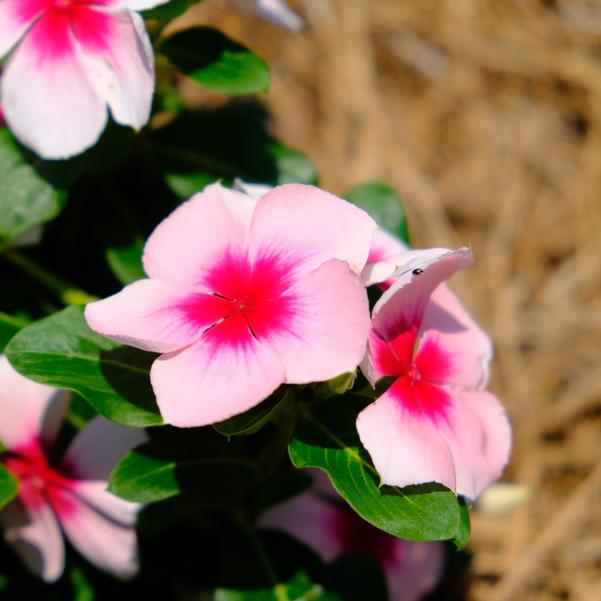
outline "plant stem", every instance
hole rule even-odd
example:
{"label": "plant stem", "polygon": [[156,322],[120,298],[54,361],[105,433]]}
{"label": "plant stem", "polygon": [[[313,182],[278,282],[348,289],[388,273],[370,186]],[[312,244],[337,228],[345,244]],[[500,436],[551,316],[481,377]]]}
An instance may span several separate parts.
{"label": "plant stem", "polygon": [[81,290],[62,280],[23,254],[13,249],[5,250],[3,255],[6,260],[23,271],[43,285],[61,299],[62,302],[67,305],[72,305],[85,304],[98,299],[82,290]]}

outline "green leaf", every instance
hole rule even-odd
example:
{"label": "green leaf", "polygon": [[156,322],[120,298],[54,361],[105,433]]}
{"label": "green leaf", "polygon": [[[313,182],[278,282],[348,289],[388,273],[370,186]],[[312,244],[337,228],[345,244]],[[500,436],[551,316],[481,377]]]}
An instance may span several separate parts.
{"label": "green leaf", "polygon": [[85,322],[83,306],[72,306],[22,329],[7,345],[5,352],[14,368],[27,377],[44,384],[75,391],[87,400],[99,413],[116,422],[137,427],[156,425],[162,423],[149,382],[149,367],[155,355],[122,346],[92,331]]}
{"label": "green leaf", "polygon": [[302,572],[295,575],[289,582],[277,584],[273,588],[260,590],[236,590],[220,588],[215,591],[214,601],[342,601],[341,597],[335,594],[325,591],[321,585],[311,582],[307,576]]}
{"label": "green leaf", "polygon": [[434,483],[402,488],[378,485],[378,474],[361,446],[355,425],[356,416],[372,399],[347,395],[313,403],[302,412],[289,447],[290,458],[295,466],[300,468],[317,467],[327,472],[335,488],[356,512],[369,523],[391,534],[409,540],[424,541],[452,539],[461,535],[460,506],[455,495],[440,484]]}
{"label": "green leaf", "polygon": [[460,551],[466,546],[471,534],[471,523],[469,511],[466,502],[462,499],[460,499],[460,525],[458,533],[454,541],[456,548]]}
{"label": "green leaf", "polygon": [[166,20],[171,20],[181,15],[192,5],[200,1],[198,0],[170,0],[169,2],[148,10],[142,12],[143,17],[147,19]]}
{"label": "green leaf", "polygon": [[10,472],[0,463],[0,508],[4,507],[8,503],[15,497],[18,491],[18,482],[14,475]]}
{"label": "green leaf", "polygon": [[107,249],[106,254],[107,261],[111,270],[121,283],[128,284],[146,277],[142,264],[142,257],[144,246],[144,242],[139,238],[135,238],[129,245],[120,247],[115,246]]}
{"label": "green leaf", "polygon": [[353,188],[346,194],[345,198],[371,215],[380,227],[395,235],[407,244],[411,243],[405,214],[402,201],[393,188],[384,183],[375,181],[361,184]]}
{"label": "green leaf", "polygon": [[176,196],[182,200],[186,200],[209,185],[219,180],[220,178],[209,173],[203,172],[181,173],[169,172],[164,175],[166,184]]}
{"label": "green leaf", "polygon": [[243,413],[213,425],[216,431],[225,436],[247,436],[255,433],[268,423],[278,412],[290,407],[294,400],[294,392],[290,387],[278,390],[267,399],[258,405]]}
{"label": "green leaf", "polygon": [[197,429],[184,432],[175,432],[171,440],[154,440],[129,452],[114,469],[110,477],[109,490],[124,499],[144,503],[160,501],[182,493],[194,494],[196,501],[212,504],[225,504],[240,501],[254,480],[256,466],[238,451],[236,446],[229,444],[220,436],[202,429]]}
{"label": "green leaf", "polygon": [[344,373],[330,380],[315,385],[313,390],[316,397],[323,399],[343,394],[352,388],[357,378],[357,372],[357,371]]}
{"label": "green leaf", "polygon": [[173,34],[161,45],[160,50],[179,68],[189,77],[207,89],[231,95],[250,95],[267,90],[270,82],[269,68],[263,60],[251,51],[230,39],[219,31],[209,27],[195,27]]}
{"label": "green leaf", "polygon": [[48,221],[57,216],[64,204],[66,197],[64,191],[55,188],[40,176],[32,166],[26,162],[21,152],[8,131],[4,128],[0,133],[0,243],[8,241],[26,232],[35,226]]}
{"label": "green leaf", "polygon": [[26,320],[16,317],[10,315],[0,311],[0,353],[3,352],[10,339],[22,328],[29,324]]}
{"label": "green leaf", "polygon": [[268,152],[272,156],[276,163],[278,173],[277,184],[294,183],[300,183],[314,185],[318,184],[318,173],[314,164],[308,156],[296,150],[287,147],[281,144],[274,144],[269,147]]}

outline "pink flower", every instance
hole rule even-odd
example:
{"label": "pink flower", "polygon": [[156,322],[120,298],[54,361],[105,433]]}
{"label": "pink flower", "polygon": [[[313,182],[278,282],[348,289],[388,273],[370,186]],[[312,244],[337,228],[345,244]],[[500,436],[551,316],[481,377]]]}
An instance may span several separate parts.
{"label": "pink flower", "polygon": [[303,27],[303,20],[293,11],[289,8],[283,0],[229,0],[229,2],[243,10],[253,11],[276,24],[294,31],[300,31]]}
{"label": "pink flower", "polygon": [[324,562],[329,563],[345,552],[356,552],[370,554],[379,561],[386,577],[391,601],[416,601],[435,587],[441,576],[443,564],[443,547],[441,543],[409,542],[390,535],[370,525],[345,505],[321,472],[316,472],[317,484],[314,489],[267,511],[261,516],[259,523],[262,527],[279,529],[295,537],[318,553]]}
{"label": "pink flower", "polygon": [[386,376],[394,379],[387,391],[374,403],[361,412],[356,422],[362,443],[369,452],[384,484],[402,486],[436,481],[471,499],[476,498],[486,486],[499,477],[508,459],[511,442],[508,420],[498,399],[486,390],[492,350],[489,338],[475,323],[443,282],[458,270],[472,264],[472,254],[467,250],[430,249],[423,251],[408,251],[394,260],[395,273],[401,274],[374,306],[368,345],[369,353],[361,368],[373,384]]}
{"label": "pink flower", "polygon": [[93,564],[122,578],[132,577],[137,569],[137,546],[134,526],[139,505],[121,500],[106,491],[109,473],[120,458],[131,448],[145,439],[143,431],[118,426],[101,418],[94,419],[76,436],[62,460],[56,466],[49,461],[49,455],[68,406],[68,393],[27,380],[15,371],[4,356],[0,356],[0,440],[6,449],[0,456],[0,462],[17,477],[19,484],[18,497],[0,512],[0,521],[4,527],[6,541],[12,544],[30,570],[48,582],[58,579],[63,572],[65,552],[61,528],[73,546]]}
{"label": "pink flower", "polygon": [[139,129],[148,121],[154,85],[154,57],[142,17],[131,11],[145,9],[163,3],[168,0],[0,0],[0,57],[12,51],[2,78],[1,93],[6,122],[19,140],[45,158],[58,159],[78,154],[95,144],[107,123],[107,104],[115,121]]}
{"label": "pink flower", "polygon": [[311,186],[291,184],[276,188],[258,198],[213,184],[181,206],[158,226],[145,245],[144,266],[149,279],[138,281],[110,298],[88,305],[85,316],[91,328],[110,338],[146,350],[164,353],[151,365],[151,381],[162,416],[169,423],[178,426],[200,426],[220,421],[255,406],[283,383],[302,384],[329,379],[355,369],[364,354],[369,326],[367,294],[358,276],[367,258],[375,224],[365,212],[334,196]]}

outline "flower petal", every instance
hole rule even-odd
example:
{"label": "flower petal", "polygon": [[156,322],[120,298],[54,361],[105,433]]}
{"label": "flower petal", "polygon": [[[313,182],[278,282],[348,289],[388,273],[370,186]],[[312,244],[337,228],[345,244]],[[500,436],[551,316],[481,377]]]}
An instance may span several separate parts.
{"label": "flower petal", "polygon": [[499,478],[508,460],[511,446],[511,432],[509,422],[501,404],[495,396],[485,391],[470,391],[448,387],[447,391],[454,401],[447,409],[447,422],[440,425],[440,435],[444,437],[452,453],[456,475],[456,492],[473,500],[490,484]]}
{"label": "flower petal", "polygon": [[171,0],[109,0],[112,6],[110,6],[119,9],[126,8],[132,11],[140,11],[150,9],[161,5],[166,3]]}
{"label": "flower petal", "polygon": [[[292,309],[286,321],[285,329],[274,329],[266,333],[266,343],[272,347],[285,366],[287,383],[302,384],[327,380],[346,372],[353,372],[365,354],[367,337],[369,329],[369,310],[367,294],[358,277],[343,261],[332,260],[325,263],[318,269],[304,276],[301,282],[287,292],[292,302]],[[262,341],[261,330],[250,319],[253,330]]]}
{"label": "flower petal", "polygon": [[28,498],[33,502],[26,505],[18,498],[13,501],[0,512],[0,520],[3,526],[5,540],[12,545],[27,567],[35,574],[47,582],[53,582],[59,578],[63,571],[65,552],[62,534],[55,516],[40,492],[34,487],[29,487]]}
{"label": "flower petal", "polygon": [[47,3],[45,0],[0,0],[0,58],[4,55],[20,40],[27,30],[46,9]]}
{"label": "flower petal", "polygon": [[90,85],[84,69],[79,61],[66,16],[61,13],[48,13],[35,24],[12,55],[3,74],[1,91],[5,120],[19,140],[46,159],[61,159],[80,153],[95,144],[106,125],[107,113],[105,104],[96,94]]}
{"label": "flower petal", "polygon": [[276,24],[294,31],[301,31],[304,25],[302,18],[300,17],[281,0],[256,0],[257,12],[264,17],[270,20]]}
{"label": "flower petal", "polygon": [[493,351],[491,340],[475,322],[457,298],[445,284],[441,284],[434,291],[431,297],[431,302],[427,305],[422,325],[422,339],[424,344],[429,340],[435,341],[439,349],[446,354],[450,362],[448,374],[445,379],[445,383],[472,389],[481,389],[487,386],[489,375],[489,366]]}
{"label": "flower petal", "polygon": [[69,399],[69,393],[55,388],[40,384],[26,378],[17,372],[10,364],[5,356],[0,356],[0,440],[8,450],[16,450],[20,447],[27,446],[40,438],[46,449],[50,448],[55,439],[68,407]]}
{"label": "flower petal", "polygon": [[420,328],[430,297],[439,284],[447,279],[457,271],[470,265],[474,261],[471,253],[466,247],[455,251],[440,249],[430,249],[423,251],[410,251],[406,253],[406,262],[398,268],[402,270],[397,280],[382,296],[375,305],[372,314],[372,327],[385,340],[392,340],[401,333],[414,327]]}
{"label": "flower petal", "polygon": [[126,427],[109,421],[99,416],[88,422],[80,432],[75,436],[63,458],[62,464],[66,467],[67,472],[79,480],[103,481],[105,486],[112,470],[118,462],[129,450],[146,441],[147,437],[143,429]]}
{"label": "flower petal", "polygon": [[162,416],[166,422],[179,427],[202,426],[218,422],[245,411],[265,399],[284,381],[285,373],[281,360],[270,347],[254,338],[243,318],[238,315],[233,315],[220,324],[206,331],[198,341],[182,351],[162,355],[153,364],[151,370],[151,381]]}
{"label": "flower petal", "polygon": [[[99,97],[108,103],[114,120],[118,123],[138,129],[145,125],[149,119],[154,85],[154,56],[143,19],[135,13],[121,12],[111,16],[111,26],[107,33],[106,48],[88,48],[85,43],[80,43],[81,59],[90,82]],[[76,20],[73,25],[76,38],[81,36],[85,40],[89,35],[87,28],[95,26],[93,22],[83,21],[79,24]]]}
{"label": "flower petal", "polygon": [[[76,492],[64,489],[60,492],[62,504],[70,509],[61,515],[61,525],[68,539],[77,550],[92,563],[101,569],[107,571],[120,578],[127,579],[134,576],[138,568],[138,559],[136,533],[133,527],[119,523],[110,517],[109,502],[105,499],[101,504],[103,512],[97,509],[81,499]],[[112,502],[119,508],[115,512],[119,518],[122,517],[122,501],[113,496]]]}
{"label": "flower petal", "polygon": [[325,563],[335,559],[343,550],[340,538],[336,532],[336,525],[337,513],[341,510],[331,503],[326,502],[312,491],[310,491],[270,509],[260,516],[258,523],[260,527],[280,530],[299,540],[317,553]]}
{"label": "flower petal", "polygon": [[353,270],[359,273],[366,263],[373,234],[377,226],[368,214],[348,202],[315,187],[298,184],[287,184],[275,188],[260,198],[253,216],[250,240],[252,255],[256,256],[268,251],[294,260],[300,273],[308,273],[329,259],[339,259],[348,263]]}
{"label": "flower petal", "polygon": [[363,410],[357,418],[357,429],[362,443],[369,453],[376,469],[380,475],[382,484],[386,484],[400,487],[431,482],[438,482],[454,490],[456,485],[453,457],[447,443],[441,436],[434,422],[426,417],[422,417],[404,409],[400,401],[388,390],[384,395]]}
{"label": "flower petal", "polygon": [[240,252],[246,249],[248,229],[257,200],[238,191],[229,190],[218,184],[212,184],[179,207],[156,228],[146,243],[144,254],[144,267],[149,277],[189,287],[201,284],[209,269],[221,260],[229,252]]}
{"label": "flower petal", "polygon": [[110,338],[131,346],[154,352],[168,352],[183,348],[198,338],[206,327],[212,325],[227,313],[226,301],[215,296],[202,293],[183,292],[172,285],[156,280],[141,280],[127,286],[120,292],[108,298],[87,305],[85,313],[86,320],[92,329]]}

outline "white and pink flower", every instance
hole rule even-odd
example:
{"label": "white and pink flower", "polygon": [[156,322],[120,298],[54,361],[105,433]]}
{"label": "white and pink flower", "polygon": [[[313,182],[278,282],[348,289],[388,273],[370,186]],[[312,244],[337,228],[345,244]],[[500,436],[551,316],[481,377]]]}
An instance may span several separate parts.
{"label": "white and pink flower", "polygon": [[488,485],[499,477],[508,459],[511,443],[511,435],[508,420],[498,399],[486,390],[492,351],[490,339],[477,325],[444,283],[455,272],[470,265],[473,259],[469,250],[433,249],[392,254],[383,247],[384,263],[371,263],[362,275],[367,282],[396,276],[386,282],[387,289],[373,308],[367,355],[361,367],[373,385],[386,376],[394,380],[385,393],[358,415],[357,426],[362,443],[369,452],[384,484],[403,486],[436,481],[471,499],[475,499]]}
{"label": "white and pink flower", "polygon": [[169,423],[181,427],[213,424],[257,405],[283,383],[302,384],[326,380],[355,369],[364,355],[369,327],[368,297],[359,276],[367,260],[375,223],[364,211],[315,187],[293,184],[277,187],[258,198],[214,184],[182,205],[159,225],[149,239],[144,250],[144,266],[149,278],[134,283],[110,298],[90,304],[85,311],[89,327],[110,338],[132,346],[162,354],[151,366],[151,381],[162,416]]}
{"label": "white and pink flower", "polygon": [[361,518],[346,505],[335,491],[323,473],[312,469],[316,477],[316,484],[312,490],[268,510],[260,517],[259,526],[281,530],[296,538],[315,551],[325,563],[330,563],[345,552],[366,553],[378,560],[385,574],[391,601],[417,601],[432,590],[439,582],[443,568],[443,545],[439,543],[409,542],[395,537],[372,526]]}
{"label": "white and pink flower", "polygon": [[168,0],[0,0],[0,57],[11,53],[2,77],[1,96],[6,122],[19,140],[44,158],[61,159],[81,153],[95,144],[107,123],[109,107],[115,122],[138,129],[148,121],[154,86],[154,57],[143,19],[135,12],[161,4]]}
{"label": "white and pink flower", "polygon": [[100,417],[93,420],[78,433],[63,458],[56,465],[49,460],[51,450],[68,407],[68,393],[26,379],[15,371],[4,356],[0,356],[0,439],[5,449],[0,455],[0,462],[19,479],[18,496],[0,512],[0,521],[4,528],[5,538],[16,550],[30,570],[48,582],[57,580],[64,570],[65,550],[61,529],[75,548],[93,564],[121,578],[130,578],[137,570],[137,548],[135,526],[139,505],[119,499],[107,491],[108,475],[119,459],[130,449],[145,439],[144,431],[116,425]]}

